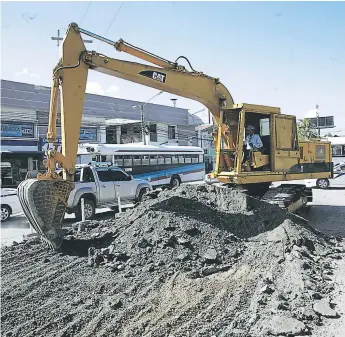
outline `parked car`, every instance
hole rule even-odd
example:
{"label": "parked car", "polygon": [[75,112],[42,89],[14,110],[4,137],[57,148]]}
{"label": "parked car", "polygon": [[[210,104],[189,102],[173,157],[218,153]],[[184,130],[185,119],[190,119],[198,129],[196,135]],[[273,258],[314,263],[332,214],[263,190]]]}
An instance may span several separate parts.
{"label": "parked car", "polygon": [[[322,178],[315,180],[314,186],[316,185],[318,187],[322,189],[325,189],[331,187],[344,187],[345,189],[345,162],[342,162],[334,165],[333,174],[333,178]],[[313,180],[310,180],[310,184]]]}
{"label": "parked car", "polygon": [[81,219],[82,215],[81,210],[81,199],[84,198],[84,209],[85,219],[89,220],[94,217],[96,208],[101,207],[108,207],[113,209],[118,207],[118,196],[119,194],[121,204],[140,202],[144,194],[152,190],[152,185],[146,180],[135,179],[120,168],[116,167],[97,167],[90,165],[81,165],[76,167],[75,178],[75,187],[69,197],[67,204],[67,214],[75,213],[77,219]]}
{"label": "parked car", "polygon": [[17,195],[17,189],[11,188],[1,188],[1,220],[2,222],[6,221],[11,217],[9,216],[16,215],[23,212]]}

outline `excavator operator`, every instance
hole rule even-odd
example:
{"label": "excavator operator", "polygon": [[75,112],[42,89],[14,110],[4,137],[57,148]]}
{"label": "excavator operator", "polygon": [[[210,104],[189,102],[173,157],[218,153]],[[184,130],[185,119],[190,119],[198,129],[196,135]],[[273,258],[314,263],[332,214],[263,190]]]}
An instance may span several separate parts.
{"label": "excavator operator", "polygon": [[245,140],[245,144],[243,146],[243,166],[244,171],[251,171],[250,165],[251,157],[253,151],[261,151],[263,148],[263,144],[259,134],[257,134],[254,126],[249,124],[246,128],[246,133],[248,133]]}
{"label": "excavator operator", "polygon": [[263,145],[262,141],[259,135],[255,132],[255,128],[253,125],[249,125],[246,127],[246,131],[249,133],[246,138],[246,146],[247,150],[252,151],[259,151],[262,149]]}

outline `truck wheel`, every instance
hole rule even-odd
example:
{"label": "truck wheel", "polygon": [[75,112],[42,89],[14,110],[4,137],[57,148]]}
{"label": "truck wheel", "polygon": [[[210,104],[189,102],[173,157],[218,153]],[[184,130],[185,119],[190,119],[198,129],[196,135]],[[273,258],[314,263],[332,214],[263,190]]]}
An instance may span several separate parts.
{"label": "truck wheel", "polygon": [[11,210],[9,206],[5,205],[1,205],[1,221],[3,221],[3,222],[8,220],[9,219],[11,214]]}
{"label": "truck wheel", "polygon": [[142,188],[139,193],[138,198],[138,202],[141,202],[143,198],[143,196],[150,190],[147,188]]}
{"label": "truck wheel", "polygon": [[316,183],[317,186],[322,189],[327,189],[325,188],[329,187],[329,180],[325,178],[321,178],[317,180]]}
{"label": "truck wheel", "polygon": [[171,179],[170,185],[172,188],[177,187],[179,187],[181,185],[181,181],[179,177],[180,176],[173,176]]}
{"label": "truck wheel", "polygon": [[[96,210],[95,204],[92,200],[88,199],[84,199],[84,206],[85,220],[90,220],[94,218],[95,214],[95,208]],[[80,221],[82,220],[81,205],[81,200],[78,205],[78,208],[76,214],[75,212],[76,218],[79,222]]]}

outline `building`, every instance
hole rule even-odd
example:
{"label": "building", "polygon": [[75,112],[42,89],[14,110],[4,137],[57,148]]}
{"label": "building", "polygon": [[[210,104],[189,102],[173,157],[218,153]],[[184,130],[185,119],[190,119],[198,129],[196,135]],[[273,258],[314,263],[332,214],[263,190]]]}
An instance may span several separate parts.
{"label": "building", "polygon": [[199,125],[195,127],[196,136],[197,138],[197,142],[198,146],[204,149],[206,168],[206,173],[208,173],[214,170],[215,166],[216,156],[214,145],[213,137],[212,135],[214,126],[209,124],[205,124],[203,125]]}
{"label": "building", "polygon": [[332,150],[332,159],[333,163],[345,162],[345,137],[340,136],[338,137],[326,137],[326,141],[327,140],[331,142]]}
{"label": "building", "polygon": [[[39,160],[48,146],[46,136],[48,125],[50,94],[50,88],[41,86],[5,80],[1,80],[1,149],[2,157],[15,165],[18,177],[24,175],[26,170],[41,168]],[[116,143],[141,142],[141,124],[140,109],[133,107],[144,103],[141,102],[91,94],[86,94],[79,141],[83,142],[104,143]],[[196,145],[195,132],[195,126],[189,124],[189,111],[185,109],[148,103],[143,107],[149,130],[148,140],[154,144]],[[57,123],[57,143],[61,143],[60,119]],[[21,160],[11,160],[15,157]]]}

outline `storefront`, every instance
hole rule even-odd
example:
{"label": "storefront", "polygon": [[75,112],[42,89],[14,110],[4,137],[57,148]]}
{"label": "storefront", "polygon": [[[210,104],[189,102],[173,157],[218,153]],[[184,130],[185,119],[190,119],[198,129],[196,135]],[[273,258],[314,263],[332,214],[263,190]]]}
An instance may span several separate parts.
{"label": "storefront", "polygon": [[43,163],[44,156],[44,152],[34,151],[14,151],[16,152],[8,151],[1,151],[1,187],[17,187],[20,182],[24,180],[28,171],[36,170],[34,171],[45,170]]}
{"label": "storefront", "polygon": [[36,124],[32,122],[19,122],[5,121],[3,120],[1,124],[1,147],[2,151],[38,151],[38,139],[36,135]]}
{"label": "storefront", "polygon": [[[80,132],[79,141],[80,143],[84,142],[97,143],[99,142],[99,132],[98,128],[86,127],[81,127]],[[39,142],[38,147],[40,151],[46,151],[48,148],[48,144],[49,144],[46,137],[41,136],[39,140]],[[60,146],[62,141],[60,133],[60,127],[58,130],[58,135],[56,139],[55,144],[59,144],[58,150],[60,151],[61,150]]]}

